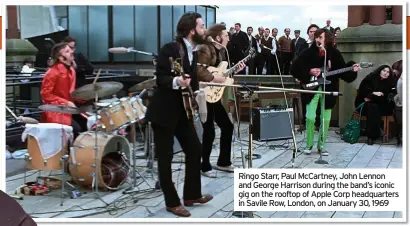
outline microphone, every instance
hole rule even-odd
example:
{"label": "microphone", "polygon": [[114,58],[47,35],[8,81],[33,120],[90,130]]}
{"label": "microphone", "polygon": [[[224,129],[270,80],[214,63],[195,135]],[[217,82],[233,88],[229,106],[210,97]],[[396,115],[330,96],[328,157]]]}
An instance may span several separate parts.
{"label": "microphone", "polygon": [[152,56],[155,58],[159,57],[156,54],[152,53],[145,52],[136,50],[132,47],[127,48],[123,47],[112,47],[114,48],[110,48],[107,50],[111,53],[118,54],[124,54],[132,52]]}
{"label": "microphone", "polygon": [[198,104],[198,111],[201,123],[205,123],[207,119],[207,109],[205,93],[203,88],[200,88],[199,91],[196,91],[197,95],[196,96],[196,101]]}
{"label": "microphone", "polygon": [[114,48],[110,48],[107,50],[111,53],[118,54],[123,54],[131,52],[131,48],[119,47],[115,47]]}

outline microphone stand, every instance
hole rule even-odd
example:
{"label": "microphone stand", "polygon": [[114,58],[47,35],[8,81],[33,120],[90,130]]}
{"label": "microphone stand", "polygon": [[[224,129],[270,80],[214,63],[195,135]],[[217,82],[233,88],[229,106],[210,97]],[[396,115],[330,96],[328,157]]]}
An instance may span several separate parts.
{"label": "microphone stand", "polygon": [[[287,168],[301,168],[296,166],[295,165],[296,155],[298,151],[297,143],[293,125],[289,111],[288,112],[288,118],[291,129],[293,143],[292,160],[291,158],[292,166],[290,167]],[[276,62],[278,66],[278,70],[280,77],[282,86],[284,89],[284,85],[282,76],[281,71],[279,67],[279,64],[277,56],[275,51],[275,56]],[[286,92],[283,92],[287,109],[289,109],[289,106],[287,98]],[[273,51],[274,50],[267,47],[262,44],[260,44],[260,47],[262,47],[271,51]],[[325,95],[324,93],[323,95]]]}
{"label": "microphone stand", "polygon": [[[321,108],[321,113],[322,123],[321,121],[322,127],[322,136],[320,137],[318,137],[318,143],[320,138],[322,142],[321,142],[323,146],[323,144],[325,133],[325,121],[324,117],[325,105],[325,96],[323,93],[322,97]],[[324,80],[323,91],[326,92],[326,74],[327,70],[326,66],[327,62],[327,52],[325,48],[326,47],[322,47],[323,51],[325,52],[324,59],[323,71],[322,75]],[[315,161],[316,164],[320,164],[322,165],[329,164],[327,161],[322,159],[322,156],[323,148],[321,149],[319,153],[320,154],[319,159]]]}
{"label": "microphone stand", "polygon": [[[296,91],[310,93],[320,93],[324,95],[334,95],[334,93],[332,92],[326,92],[307,90],[288,89],[284,88],[267,87],[252,85],[230,85],[218,83],[204,82],[200,82],[200,85],[218,86],[229,87],[234,87],[243,88],[247,89],[247,90],[250,95],[254,93],[254,90],[261,89],[273,90],[290,91],[294,92]],[[250,102],[249,125],[249,137],[248,156],[253,156],[253,130],[252,132],[253,126],[252,105],[252,101]],[[246,212],[242,211],[234,211],[232,215],[235,216],[245,218],[253,218],[254,216],[253,212],[251,211]],[[248,158],[248,168],[252,168],[253,167],[252,158]]]}
{"label": "microphone stand", "polygon": [[[135,144],[136,140],[136,130],[135,123],[131,124],[132,135],[133,143],[132,153],[133,159],[133,175],[132,173],[133,181],[131,186],[124,191],[123,194],[129,194],[137,192],[147,191],[152,190],[151,186],[145,179],[142,175],[138,173],[141,178],[146,182],[150,189],[140,190],[142,189],[137,189],[136,180],[137,180],[136,169],[136,164],[137,160],[136,149],[137,149]],[[147,128],[145,128],[145,132],[147,133],[145,137],[145,142],[144,148],[146,148],[146,153],[148,158],[147,167],[148,168],[145,172],[149,171],[152,175],[152,179],[154,179],[153,168],[155,154],[153,138],[153,134],[151,130],[151,122],[147,122]],[[152,56],[152,60],[155,67],[158,56],[155,54],[136,50],[132,48],[128,48],[128,52],[134,52],[146,55]],[[155,184],[155,189],[160,189],[160,184],[158,179]],[[139,95],[140,98],[147,90],[145,88]]]}

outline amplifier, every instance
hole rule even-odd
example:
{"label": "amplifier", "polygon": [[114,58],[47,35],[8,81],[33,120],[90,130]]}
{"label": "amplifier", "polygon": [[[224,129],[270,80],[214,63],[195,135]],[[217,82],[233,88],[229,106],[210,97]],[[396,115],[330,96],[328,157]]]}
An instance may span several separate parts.
{"label": "amplifier", "polygon": [[[203,130],[202,124],[199,118],[197,119],[195,119],[194,122],[195,129],[197,133],[199,139],[202,144],[202,140]],[[181,146],[179,142],[175,136],[174,138],[174,144],[173,148],[174,150],[174,154],[181,152],[182,150]]]}
{"label": "amplifier", "polygon": [[[265,141],[282,140],[292,139],[292,131],[294,123],[294,113],[292,108],[288,108],[262,107],[256,107],[252,109],[253,125],[252,131],[253,135],[253,140],[261,141]],[[290,120],[288,119],[290,114]]]}

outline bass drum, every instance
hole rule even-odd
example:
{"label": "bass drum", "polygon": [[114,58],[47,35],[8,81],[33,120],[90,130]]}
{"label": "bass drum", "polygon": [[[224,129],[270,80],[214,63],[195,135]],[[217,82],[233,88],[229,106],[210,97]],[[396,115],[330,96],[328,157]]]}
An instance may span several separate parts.
{"label": "bass drum", "polygon": [[[130,168],[130,145],[127,139],[122,136],[114,135],[110,135],[100,132],[97,136],[97,141],[98,149],[97,153],[98,179],[98,187],[107,190],[117,190],[127,179]],[[92,187],[94,181],[95,167],[95,132],[84,132],[77,137],[71,150],[69,161],[69,172],[74,182],[83,187]]]}

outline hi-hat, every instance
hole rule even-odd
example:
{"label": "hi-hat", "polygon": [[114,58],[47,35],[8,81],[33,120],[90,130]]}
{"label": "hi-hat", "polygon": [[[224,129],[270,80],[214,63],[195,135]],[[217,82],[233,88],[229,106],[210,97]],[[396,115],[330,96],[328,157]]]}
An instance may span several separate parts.
{"label": "hi-hat", "polygon": [[76,107],[72,107],[64,105],[42,105],[38,107],[38,108],[44,111],[56,112],[60,113],[73,114],[80,114],[81,112],[81,110],[80,109]]}
{"label": "hi-hat", "polygon": [[96,94],[101,98],[104,97],[109,96],[116,93],[122,89],[124,85],[118,82],[97,82],[99,83],[85,85],[77,89],[71,94],[73,98],[85,100],[90,100],[95,98]]}
{"label": "hi-hat", "polygon": [[156,78],[152,79],[150,79],[137,84],[130,88],[129,91],[132,92],[140,91],[146,89],[150,89],[156,86]]}

